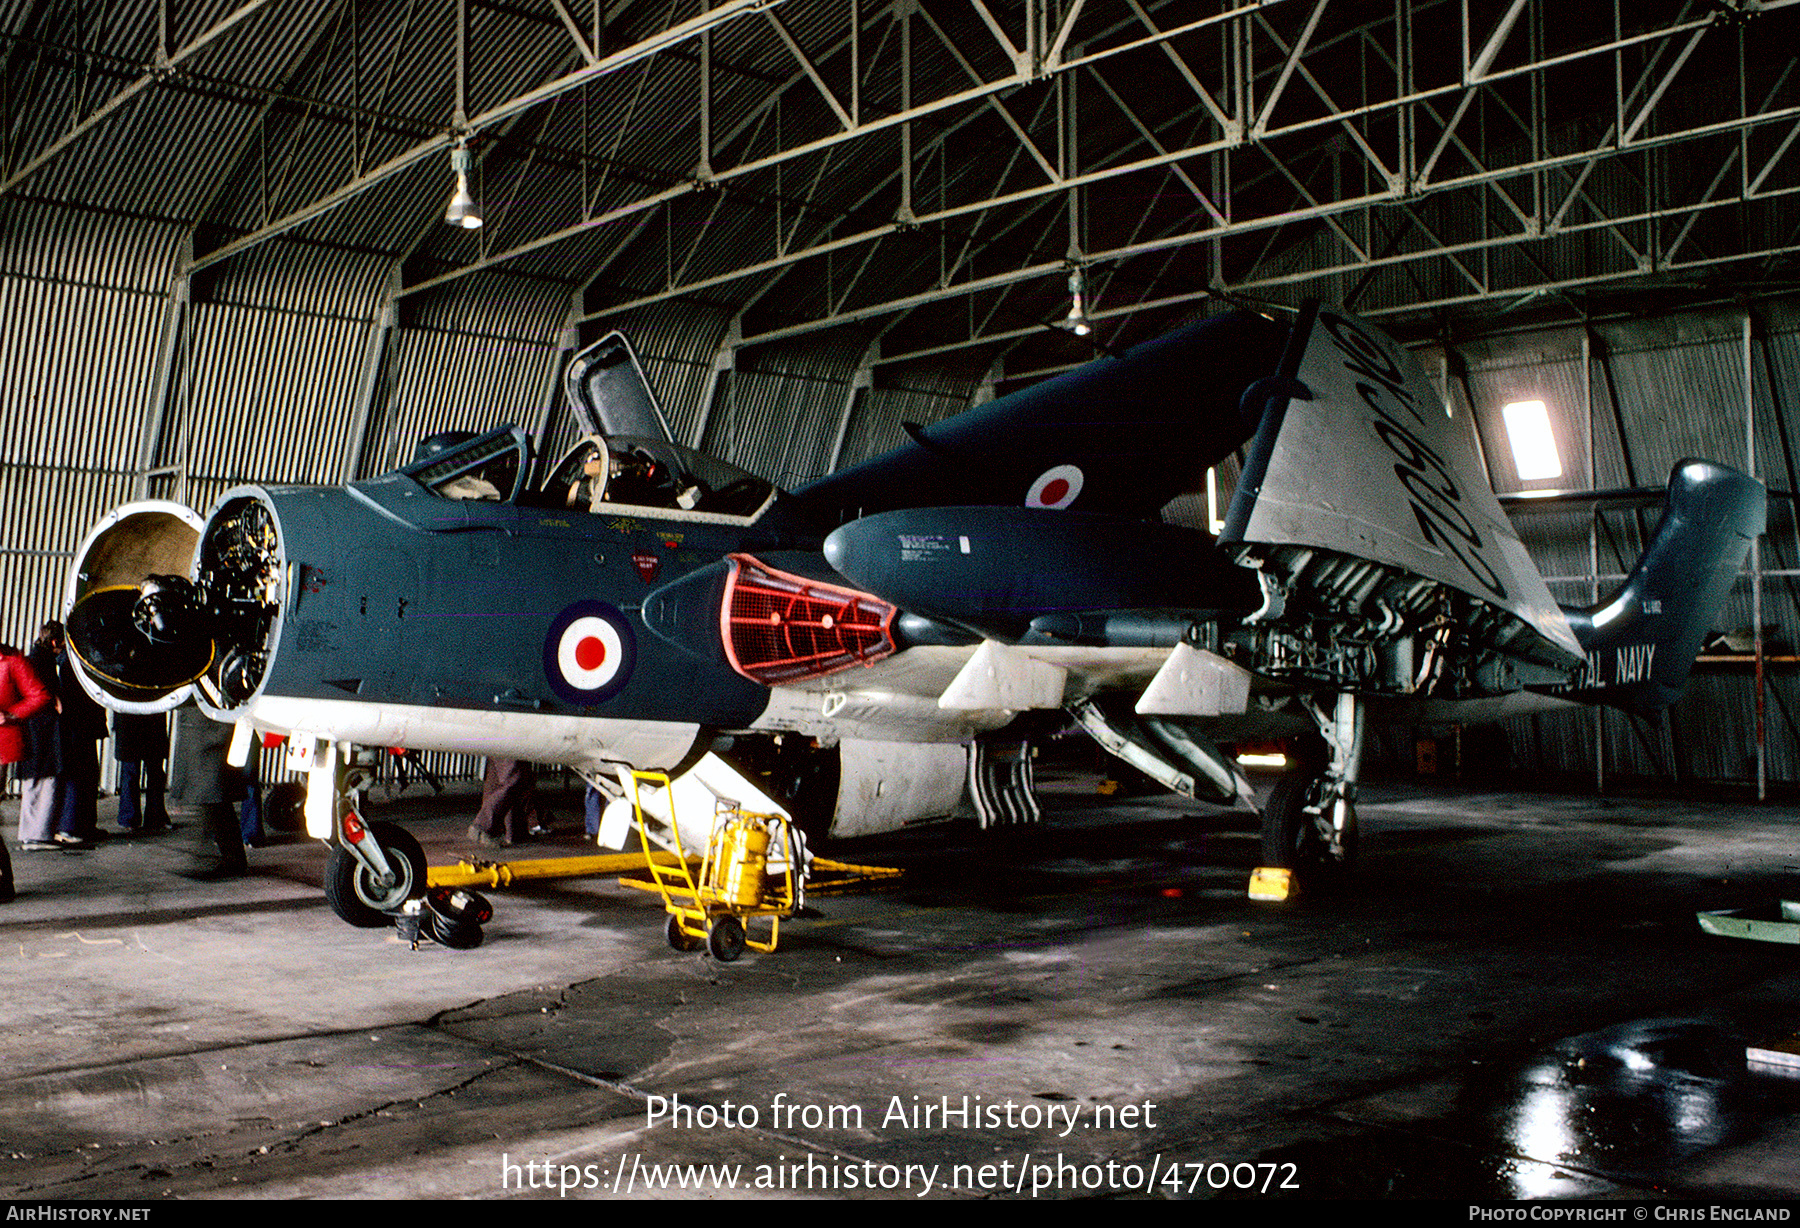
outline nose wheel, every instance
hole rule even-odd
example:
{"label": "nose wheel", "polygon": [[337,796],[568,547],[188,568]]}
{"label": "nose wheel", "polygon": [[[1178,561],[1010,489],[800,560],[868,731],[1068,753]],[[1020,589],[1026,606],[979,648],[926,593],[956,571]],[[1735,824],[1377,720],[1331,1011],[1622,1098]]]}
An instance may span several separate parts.
{"label": "nose wheel", "polygon": [[376,841],[388,866],[388,873],[381,874],[341,844],[333,844],[324,879],[325,898],[335,914],[346,923],[359,928],[379,928],[393,925],[392,916],[407,900],[425,893],[426,860],[419,843],[405,829],[388,822],[369,823],[363,841]]}

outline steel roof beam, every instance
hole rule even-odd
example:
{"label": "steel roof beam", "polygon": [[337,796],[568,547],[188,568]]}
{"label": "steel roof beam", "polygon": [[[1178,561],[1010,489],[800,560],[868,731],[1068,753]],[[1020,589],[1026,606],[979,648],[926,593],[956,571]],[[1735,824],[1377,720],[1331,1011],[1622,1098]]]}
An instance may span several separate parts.
{"label": "steel roof beam", "polygon": [[[1146,144],[1159,153],[1168,153],[1167,148],[1124,100],[1119,95],[1099,71],[1090,67],[1089,74],[1100,86],[1102,90],[1132,125]],[[1171,172],[1208,214],[1217,222],[1223,223],[1227,220],[1224,214],[1214,205],[1209,197],[1180,165],[1172,163],[1170,167]]]}
{"label": "steel roof beam", "polygon": [[[1047,325],[1034,324],[937,344],[916,350],[878,356],[878,365],[888,365],[932,357],[984,345],[997,344],[1042,335]],[[1140,311],[1176,306],[1216,297],[1213,290],[1183,292],[1135,302],[1130,305],[1090,312],[1087,317],[1093,322],[1122,319]]]}
{"label": "steel roof beam", "polygon": [[271,4],[273,0],[248,0],[172,55],[165,55],[165,47],[159,47],[157,61],[149,69],[40,151],[0,182],[0,195],[4,195],[50,162],[127,103],[177,69],[183,63],[253,15]]}
{"label": "steel roof beam", "polygon": [[[1286,71],[1299,72],[1327,107],[1327,114],[1308,117],[1264,133],[1264,144],[1331,126],[1355,136],[1353,119],[1416,105],[1436,119],[1428,104],[1439,97],[1458,96],[1458,108],[1421,172],[1415,172],[1409,188],[1418,195],[1480,185],[1493,192],[1516,216],[1527,216],[1505,191],[1505,181],[1593,159],[1597,151],[1548,154],[1539,149],[1524,162],[1495,166],[1490,152],[1478,158],[1455,133],[1478,88],[1489,83],[1660,39],[1665,43],[1686,33],[1690,38],[1710,26],[1711,17],[1698,22],[1679,21],[1656,31],[1614,36],[1592,46],[1494,70],[1491,64],[1499,52],[1499,30],[1472,64],[1483,72],[1469,74],[1471,83],[1395,90],[1397,96],[1351,108],[1338,108],[1294,52],[1303,45],[1299,39],[1287,51]],[[955,204],[917,217],[918,224],[946,221],[969,213],[982,213],[1164,165],[1186,173],[1178,164],[1187,159],[1230,152],[1231,142],[1207,141],[1171,151],[1153,142],[1154,156],[1065,178],[1059,182]],[[1017,82],[1007,80],[979,85],[864,124],[856,128],[756,159],[716,175],[721,182],[810,153],[823,152],[840,142],[861,137],[952,107],[977,102],[984,106],[993,93]],[[897,229],[892,224],[867,228],[852,236],[839,236],[798,251],[791,248],[769,260],[758,261],[685,285],[670,285],[653,294],[599,309],[585,318],[592,319],[656,301],[713,288],[744,277],[788,267],[805,257],[839,251],[856,242],[874,243]],[[1308,220],[1322,220],[1342,212],[1402,198],[1404,188],[1339,202],[1307,202],[1297,209],[1272,211],[1261,217],[1239,219],[1201,232],[1201,237],[1218,239],[1242,231]],[[1787,108],[1755,115],[1743,115],[1678,131],[1641,136],[1632,148],[1643,149],[1800,117],[1800,108]],[[589,230],[598,220],[557,232],[403,290],[408,294]],[[1469,158],[1473,172],[1449,176],[1434,183],[1426,181],[1441,152],[1453,144]],[[691,188],[684,183],[612,211],[601,220],[615,219],[660,204]],[[1115,54],[1118,48],[1107,48],[1065,60],[1064,67],[1091,66]],[[1384,161],[1362,141],[1358,147],[1377,174],[1394,183]],[[1255,12],[1259,5],[1180,28],[1189,28]],[[1216,117],[1223,112],[1208,93],[1209,110]],[[941,293],[948,297],[959,292],[946,286]],[[1598,156],[1616,156],[1602,149]]]}
{"label": "steel roof beam", "polygon": [[[983,100],[987,108],[999,116],[1024,150],[1038,165],[1050,182],[1058,183],[1062,180],[1057,170],[1041,152],[1028,134],[998,98],[990,95]],[[917,13],[935,35],[940,43],[969,79],[979,85],[982,81],[981,76],[938,22],[921,7]]]}
{"label": "steel roof beam", "polygon": [[[582,317],[584,322],[622,313],[635,308],[721,286],[751,275],[786,270],[802,260],[839,251],[859,243],[869,242],[914,228],[897,220],[850,235],[816,242],[801,251],[790,250],[763,261],[682,286],[671,287],[588,313]],[[959,216],[971,210],[964,208],[918,218],[921,225],[950,216]],[[1030,206],[1034,210],[1060,202],[1052,193],[1040,193]],[[1002,234],[1026,223],[1031,214],[1027,212],[1003,229]],[[951,268],[961,267],[966,262],[967,250],[966,246]],[[979,214],[984,217],[987,211],[983,208]]]}
{"label": "steel roof beam", "polygon": [[[1131,305],[1089,313],[1091,319],[1100,320],[1128,315],[1136,311],[1179,305],[1200,299],[1292,284],[1314,277],[1334,276],[1365,270],[1369,265],[1353,263],[1291,275],[1236,282],[1213,290],[1189,292],[1145,300]],[[1477,287],[1473,294],[1442,298],[1401,307],[1372,309],[1363,314],[1383,315],[1513,297],[1527,291],[1539,293],[1580,288],[1615,281],[1633,275],[1623,270],[1539,284],[1535,286]],[[1043,325],[1033,325],[958,339],[915,350],[881,355],[881,365],[916,360],[984,345],[997,344],[1042,333]],[[1522,236],[1510,235],[1453,246],[1449,249],[1400,254],[1370,262],[1378,267],[1395,266],[1450,254],[1517,244]],[[1676,266],[1678,270],[1719,264],[1740,259],[1758,259],[1800,250],[1800,231],[1787,242],[1760,250]]]}
{"label": "steel roof beam", "polygon": [[577,49],[578,53],[590,68],[598,66],[599,58],[594,48],[562,0],[548,0]]}
{"label": "steel roof beam", "polygon": [[[902,126],[1028,83],[1027,79],[1011,73],[1003,78],[991,81],[872,120],[863,121],[850,130],[813,140],[713,174],[708,183],[721,183],[801,157],[824,151],[838,144]],[[415,285],[402,288],[401,294],[410,294],[584,234],[597,224],[631,215],[700,186],[686,181],[642,199],[610,210],[606,215],[570,226]],[[1186,23],[1117,45],[1059,61],[1056,72],[1066,71],[1100,62],[1122,52],[1155,45],[1174,37],[1241,17],[1280,0],[1257,0],[1222,13]],[[793,76],[759,108],[719,143],[726,146],[794,84],[806,78],[802,72]],[[846,38],[826,54],[848,43]],[[1060,191],[1067,183],[1049,185]],[[1127,0],[1137,10],[1136,0]]]}
{"label": "steel roof beam", "polygon": [[[1221,149],[1219,142],[1209,142],[1204,145],[1142,159],[1119,167],[1073,176],[1062,185],[1044,185],[977,202],[955,206],[918,216],[918,224],[923,225],[1006,204],[1015,203],[1168,164]],[[900,230],[899,224],[890,223],[798,253],[792,252],[683,287],[672,287],[588,314],[588,320],[720,285],[859,241],[869,241]],[[1403,199],[1403,193],[1393,188],[1335,202],[1314,202],[1308,206],[1220,225],[1182,237],[1181,242],[1194,242],[1348,212],[1370,205]],[[1528,163],[1489,170],[1438,184],[1437,190],[1485,185],[1492,181],[1580,163],[1593,155],[1585,152],[1537,158]],[[1639,141],[1633,148],[1676,143],[1699,136],[1733,131],[1800,116],[1800,105],[1775,112],[1704,125],[1689,131],[1665,133]],[[1171,241],[1160,240],[1089,257],[1090,262],[1121,258],[1167,247]],[[834,317],[781,331],[783,336],[845,322]],[[952,297],[964,291],[944,287],[937,297]],[[1528,232],[1515,238],[1541,237]],[[1331,116],[1320,123],[1337,122]],[[1061,263],[1046,267],[1061,270]],[[746,338],[746,344],[762,338]]]}
{"label": "steel roof beam", "polygon": [[815,65],[786,26],[773,11],[765,10],[764,15],[801,69],[804,76],[812,82],[818,93],[836,117],[844,130],[856,128],[856,121],[840,102]]}
{"label": "steel roof beam", "polygon": [[527,109],[576,88],[594,76],[617,71],[744,14],[758,11],[784,0],[727,0],[718,7],[600,59],[595,65],[560,78],[467,119],[461,133],[447,131],[426,140],[323,197],[213,251],[197,257],[192,267],[196,270],[218,262],[304,224],[408,168],[449,148],[456,140],[502,122]]}
{"label": "steel roof beam", "polygon": [[[1221,133],[1234,137],[1242,132],[1243,124],[1225,112],[1176,50],[1169,45],[1168,38],[1177,33],[1199,28],[1199,22],[1166,34],[1158,28],[1137,0],[1127,0],[1127,4],[1142,25],[1152,32],[1150,38],[1127,46],[1136,46],[1145,41],[1154,41],[1162,53],[1210,113]],[[1262,5],[1250,5],[1233,10],[1228,16],[1236,17],[1251,14]],[[1092,63],[1100,57],[1091,57],[1088,62]],[[1115,49],[1108,49],[1107,55],[1113,54]]]}
{"label": "steel roof beam", "polygon": [[[938,300],[982,291],[1037,277],[1060,274],[1066,266],[1059,262],[1040,264],[870,306],[831,317],[743,337],[742,345],[766,343],[879,315],[888,310],[910,309]],[[1243,279],[1219,286],[1219,290],[1233,293],[1274,287],[1493,248],[1515,246],[1538,236],[1509,234],[1268,277]],[[1436,301],[1446,303],[1465,303],[1535,291],[1606,282],[1639,273],[1635,268],[1609,271],[1580,278],[1553,280],[1546,273],[1542,283],[1483,288],[1478,285],[1475,293]],[[1214,234],[1207,230],[1174,235],[1090,255],[1095,263],[1111,262],[1206,240]],[[1703,267],[1736,259],[1751,259],[1795,249],[1799,244],[1786,244],[1734,256],[1675,264],[1657,264],[1658,271]],[[1637,215],[1568,227],[1566,234],[1666,217],[1677,211],[1666,207]],[[1738,204],[1733,199],[1688,207],[1715,208]],[[1357,208],[1380,202],[1379,196],[1357,201]],[[957,347],[984,342],[988,337],[957,343]],[[1799,186],[1781,191],[1783,195],[1800,195]],[[1238,231],[1252,229],[1252,224],[1240,224]],[[1187,298],[1204,297],[1207,292],[1199,292]],[[1382,309],[1381,314],[1404,309]],[[1255,225],[1277,224],[1266,220]]]}

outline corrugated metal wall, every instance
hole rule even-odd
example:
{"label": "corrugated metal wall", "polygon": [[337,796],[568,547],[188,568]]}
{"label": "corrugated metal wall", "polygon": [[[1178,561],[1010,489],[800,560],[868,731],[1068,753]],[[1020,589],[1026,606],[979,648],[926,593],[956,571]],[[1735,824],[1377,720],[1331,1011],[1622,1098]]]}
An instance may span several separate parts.
{"label": "corrugated metal wall", "polygon": [[65,211],[22,200],[0,201],[0,310],[6,322],[0,340],[0,479],[0,640],[28,644],[41,622],[60,615],[61,588],[75,539],[107,508],[130,496],[130,479],[153,394],[169,273],[183,233],[173,224]]}
{"label": "corrugated metal wall", "polygon": [[867,343],[851,329],[829,330],[800,341],[775,344],[741,353],[712,413],[701,448],[786,487],[793,487],[827,472],[832,444],[847,404],[851,382]]}
{"label": "corrugated metal wall", "polygon": [[[1756,474],[1777,492],[1795,489],[1790,435],[1800,374],[1800,304],[1788,301],[1756,307],[1756,335],[1748,341],[1751,401],[1746,407],[1746,313],[1737,309],[1596,325],[1586,340],[1587,374],[1583,373],[1584,335],[1578,328],[1496,337],[1458,347],[1492,482],[1501,493],[1546,486],[1570,489],[1662,486],[1679,459],[1698,456],[1746,468],[1754,438]],[[1615,712],[1584,710],[1511,722],[1505,728],[1514,768],[1594,780],[1598,744],[1603,775],[1661,781],[1755,780],[1757,759],[1754,678],[1742,664],[1701,664],[1665,721],[1645,723]],[[1635,561],[1661,510],[1654,507],[1514,512],[1513,523],[1560,601],[1583,606],[1612,589]],[[1797,578],[1779,573],[1800,568],[1800,543],[1791,500],[1773,498],[1762,552],[1764,617],[1769,655],[1792,657],[1800,630]],[[1791,662],[1778,662],[1766,672],[1765,767],[1770,782],[1800,782],[1800,676]],[[1550,407],[1565,477],[1530,483],[1519,481],[1499,415],[1505,403],[1540,398]],[[1719,630],[1748,629],[1754,624],[1751,579],[1740,579],[1717,623]],[[1426,366],[1444,372],[1442,352],[1425,351]],[[1452,380],[1453,404],[1467,406],[1464,389]]]}

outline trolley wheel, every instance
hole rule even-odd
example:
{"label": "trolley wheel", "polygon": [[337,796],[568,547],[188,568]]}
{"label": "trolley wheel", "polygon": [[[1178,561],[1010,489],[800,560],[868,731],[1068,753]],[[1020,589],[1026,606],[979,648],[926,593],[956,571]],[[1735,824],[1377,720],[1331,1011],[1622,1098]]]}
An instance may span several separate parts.
{"label": "trolley wheel", "polygon": [[695,952],[705,945],[705,939],[692,934],[683,927],[680,915],[669,913],[666,920],[665,935],[670,946],[677,951],[686,952]]}
{"label": "trolley wheel", "polygon": [[424,894],[426,878],[426,859],[418,842],[406,830],[390,822],[380,821],[368,824],[369,833],[379,844],[397,875],[390,885],[379,884],[356,857],[341,847],[333,845],[324,877],[324,890],[328,904],[340,919],[357,928],[376,928],[391,925],[389,914],[398,910],[406,900]]}
{"label": "trolley wheel", "polygon": [[717,918],[708,927],[706,942],[707,948],[712,957],[719,962],[732,962],[738,959],[745,949],[746,937],[744,926],[737,918],[728,915]]}

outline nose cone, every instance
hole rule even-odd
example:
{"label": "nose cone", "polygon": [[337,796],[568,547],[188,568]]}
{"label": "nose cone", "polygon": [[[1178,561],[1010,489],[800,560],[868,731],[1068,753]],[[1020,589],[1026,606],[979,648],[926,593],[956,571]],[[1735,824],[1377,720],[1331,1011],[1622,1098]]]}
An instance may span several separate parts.
{"label": "nose cone", "polygon": [[857,575],[858,571],[866,569],[871,555],[871,548],[881,539],[869,531],[864,521],[858,520],[842,526],[828,535],[823,543],[823,552],[826,560],[834,570],[858,583],[868,587]]}
{"label": "nose cone", "polygon": [[[65,620],[69,647],[84,687],[99,703],[118,711],[147,713],[171,709],[188,699],[191,684],[209,667],[213,653],[212,640],[177,595],[190,574],[204,521],[186,506],[166,501],[144,501],[121,506],[103,517],[79,546],[69,580]],[[153,586],[166,595],[149,601],[140,611],[141,586],[153,576],[164,578]],[[146,630],[157,630],[156,640]]]}
{"label": "nose cone", "polygon": [[153,616],[157,628],[154,637],[146,631],[153,619],[143,617],[147,599],[137,588],[115,587],[92,592],[68,613],[67,632],[69,647],[85,676],[113,699],[162,707],[161,701],[193,684],[206,670],[213,657],[213,638],[185,612],[162,611]]}

